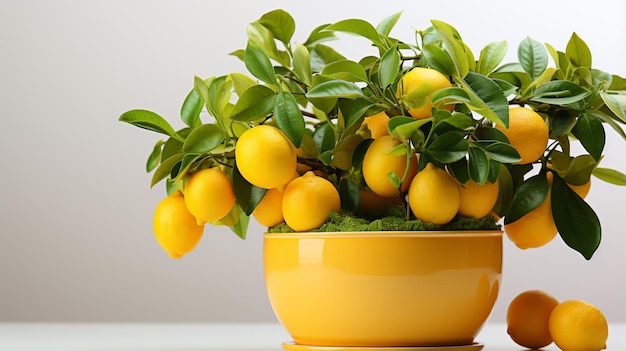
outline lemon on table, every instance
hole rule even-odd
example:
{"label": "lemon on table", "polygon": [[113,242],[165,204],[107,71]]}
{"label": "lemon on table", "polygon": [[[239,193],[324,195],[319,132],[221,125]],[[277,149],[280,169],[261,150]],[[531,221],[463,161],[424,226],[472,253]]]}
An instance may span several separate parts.
{"label": "lemon on table", "polygon": [[602,312],[595,306],[587,302],[580,300],[567,300],[555,307],[550,316],[549,321],[549,331],[556,345],[563,351],[598,351],[606,348],[606,342],[608,338],[608,324],[606,319]]}
{"label": "lemon on table", "polygon": [[170,195],[163,199],[157,206],[154,213],[153,222],[153,228],[157,241],[164,250],[173,258],[179,258],[193,250],[203,235],[204,226],[197,224],[195,217],[189,212],[185,204],[183,195],[178,189]]}
{"label": "lemon on table", "polygon": [[549,323],[550,315],[555,307],[558,305],[558,300],[546,292],[539,290],[529,290],[521,293],[514,298],[510,303],[508,308],[506,317],[507,325],[507,332],[513,341],[522,346],[532,349],[538,349],[547,346],[553,342],[549,329]]}

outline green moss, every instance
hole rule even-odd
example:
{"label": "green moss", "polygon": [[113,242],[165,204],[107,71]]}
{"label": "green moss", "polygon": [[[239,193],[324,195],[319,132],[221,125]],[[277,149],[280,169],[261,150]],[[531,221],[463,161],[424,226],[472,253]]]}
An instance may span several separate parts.
{"label": "green moss", "polygon": [[[325,223],[319,228],[311,231],[314,232],[348,232],[371,231],[445,231],[480,230],[500,230],[500,226],[493,217],[489,215],[480,219],[476,219],[458,216],[448,223],[444,225],[437,225],[421,221],[413,217],[408,220],[405,219],[406,214],[403,206],[399,206],[390,208],[384,212],[369,216],[358,216],[348,213],[331,213]],[[283,233],[294,232],[291,228],[284,223],[267,229],[271,233]]]}

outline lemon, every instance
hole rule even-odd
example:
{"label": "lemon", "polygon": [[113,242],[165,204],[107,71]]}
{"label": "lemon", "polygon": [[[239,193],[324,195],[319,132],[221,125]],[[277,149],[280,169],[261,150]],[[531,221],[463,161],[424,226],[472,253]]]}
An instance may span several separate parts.
{"label": "lemon", "polygon": [[401,180],[406,170],[407,160],[406,154],[396,154],[391,152],[403,142],[398,137],[391,135],[386,135],[378,138],[373,141],[366,152],[363,160],[362,169],[362,173],[365,181],[370,190],[380,196],[385,197],[398,197],[399,190],[406,191],[412,179],[417,172],[417,159],[414,153],[412,154],[407,177],[405,181],[402,185],[401,190],[393,186],[388,176],[389,173],[394,173]]}
{"label": "lemon", "polygon": [[408,201],[411,209],[415,216],[422,221],[437,224],[445,224],[451,221],[456,215],[460,207],[460,195],[458,189],[456,180],[444,170],[435,166],[431,163],[428,163],[425,168],[418,173],[412,180],[408,193]]}
{"label": "lemon", "polygon": [[[452,85],[447,77],[435,69],[419,67],[416,67],[405,73],[402,78],[398,88],[398,97],[410,95],[412,100],[416,106],[410,106],[408,113],[416,119],[423,119],[432,117],[432,110],[433,106],[431,98],[434,93],[441,89],[451,87]],[[451,111],[454,109],[454,103],[438,107]]]}
{"label": "lemon", "polygon": [[229,179],[220,168],[214,167],[212,168],[203,169],[192,174],[189,179],[184,188],[185,196],[185,203],[190,212],[196,219],[199,225],[220,219],[228,215],[235,203],[235,197],[231,183]]}
{"label": "lemon", "polygon": [[288,184],[284,191],[282,203],[282,210],[286,224],[295,231],[301,232],[319,228],[326,220],[330,212],[339,212],[341,206],[340,197],[338,191],[332,183],[326,179],[316,175],[311,170],[302,176],[295,179]]}
{"label": "lemon", "polygon": [[371,116],[369,116],[364,118],[362,125],[367,127],[370,132],[371,138],[375,139],[385,135],[389,135],[388,123],[391,118],[384,112],[380,112],[376,114]]}
{"label": "lemon", "polygon": [[553,342],[548,326],[551,312],[558,304],[558,300],[546,292],[539,290],[528,290],[517,295],[510,303],[508,308],[506,317],[507,325],[507,332],[515,343],[531,349],[538,349],[547,346]]}
{"label": "lemon", "polygon": [[598,351],[606,348],[606,342],[608,338],[608,324],[606,319],[602,312],[595,306],[587,302],[580,300],[569,300],[561,303],[555,307],[550,316],[549,321],[549,331],[556,345],[563,351]]}
{"label": "lemon", "polygon": [[544,153],[548,144],[549,134],[549,130],[547,125],[541,116],[530,108],[520,107],[511,107],[509,110],[509,127],[505,129],[502,125],[496,124],[496,128],[504,133],[508,137],[510,144],[519,152],[521,159],[520,164],[526,164],[536,162]]}
{"label": "lemon", "polygon": [[297,157],[295,148],[288,138],[278,129],[274,127],[266,125],[260,125],[249,129],[241,135],[236,144],[235,154],[236,164],[240,173],[247,181],[256,186],[267,189],[278,188],[290,181],[293,174],[296,170],[296,165]]}
{"label": "lemon", "polygon": [[179,258],[193,250],[203,235],[203,226],[197,224],[195,217],[190,213],[186,207],[183,194],[178,189],[170,195],[163,199],[157,206],[154,213],[153,222],[153,228],[157,241],[164,250],[173,258]]}
{"label": "lemon", "polygon": [[482,218],[489,214],[497,201],[498,200],[499,190],[498,182],[491,183],[487,182],[485,184],[481,185],[471,180],[469,180],[464,184],[457,183],[460,196],[460,201],[459,214],[463,216],[478,219]]}

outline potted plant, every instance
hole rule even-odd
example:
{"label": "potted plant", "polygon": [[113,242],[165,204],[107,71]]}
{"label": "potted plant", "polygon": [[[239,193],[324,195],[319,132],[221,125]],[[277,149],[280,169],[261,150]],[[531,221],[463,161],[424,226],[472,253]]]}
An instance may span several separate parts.
{"label": "potted plant", "polygon": [[[231,54],[242,60],[249,74],[234,73],[208,78],[194,77],[194,85],[181,106],[181,117],[186,127],[176,131],[164,118],[149,110],[131,110],[121,114],[120,121],[163,134],[149,155],[146,170],[153,173],[151,185],[164,181],[168,195],[156,208],[153,226],[158,242],[173,257],[182,257],[197,245],[206,224],[226,225],[244,239],[251,215],[269,230],[265,235],[265,266],[269,297],[278,317],[294,338],[295,344],[285,344],[285,349],[302,350],[317,346],[478,346],[473,340],[492,309],[501,282],[502,230],[522,249],[543,246],[559,233],[568,246],[590,259],[601,241],[600,219],[584,200],[592,176],[622,186],[626,178],[620,171],[599,167],[604,151],[605,128],[626,138],[622,126],[626,121],[626,79],[591,67],[591,49],[574,33],[563,50],[527,37],[517,46],[518,62],[502,63],[509,46],[505,41],[492,42],[475,54],[452,25],[435,19],[410,42],[390,36],[400,14],[390,15],[375,26],[361,19],[347,19],[315,28],[302,44],[293,41],[295,21],[287,12],[275,9],[249,24],[247,46]],[[365,38],[372,53],[356,60],[342,53],[337,32]],[[572,143],[580,143],[582,154],[573,153]],[[211,117],[201,120],[203,111]]]}

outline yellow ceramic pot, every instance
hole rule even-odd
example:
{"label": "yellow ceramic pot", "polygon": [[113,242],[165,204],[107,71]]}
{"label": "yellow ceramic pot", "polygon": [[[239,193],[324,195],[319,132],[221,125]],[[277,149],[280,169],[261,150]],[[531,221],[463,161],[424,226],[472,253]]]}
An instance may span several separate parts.
{"label": "yellow ceramic pot", "polygon": [[461,232],[385,232],[264,234],[264,259],[265,277],[269,299],[277,317],[297,345],[352,347],[399,347],[471,345],[491,312],[496,299],[501,281],[502,253],[502,231],[465,231]]}

